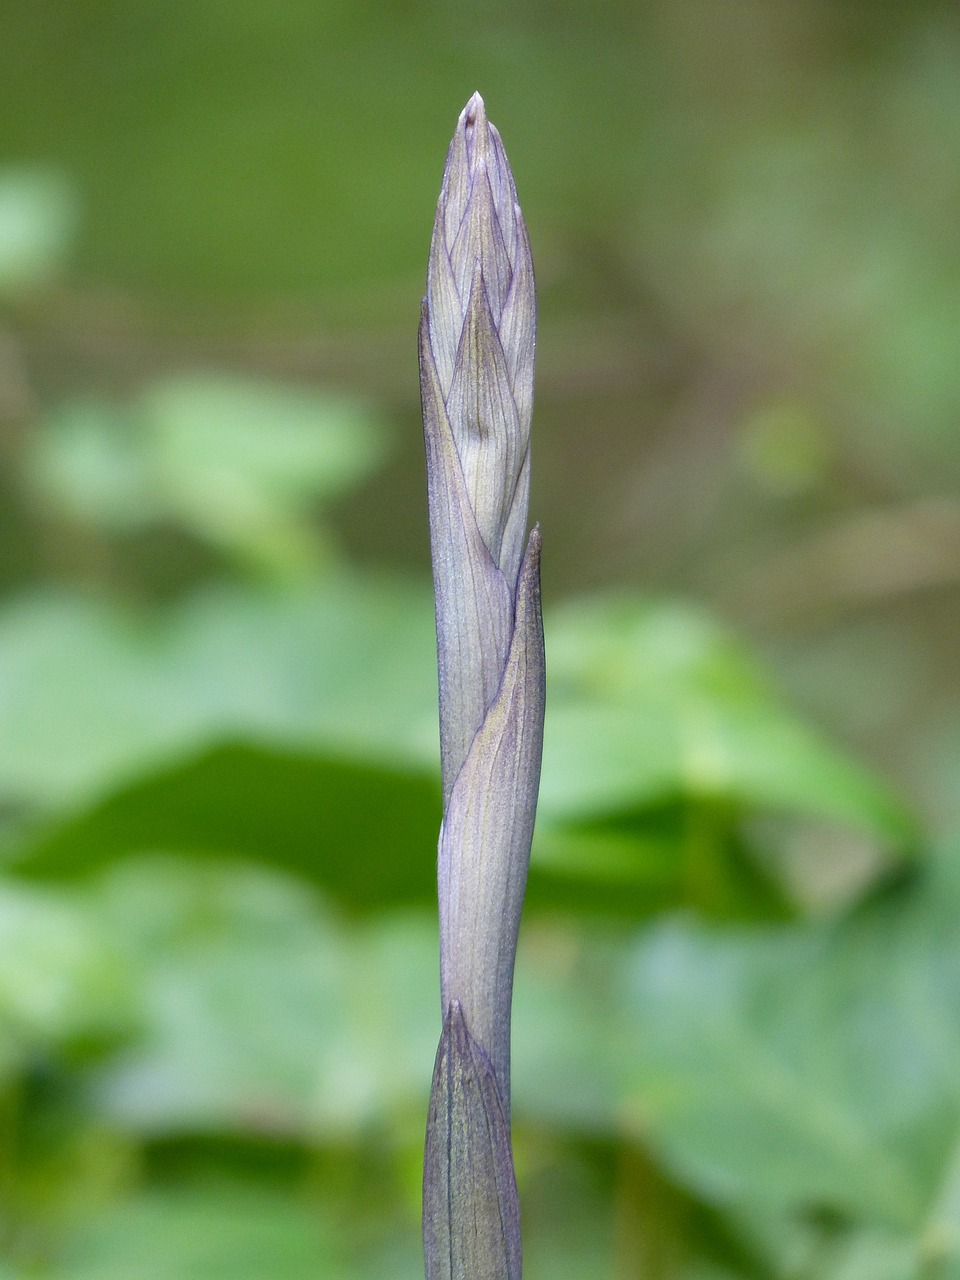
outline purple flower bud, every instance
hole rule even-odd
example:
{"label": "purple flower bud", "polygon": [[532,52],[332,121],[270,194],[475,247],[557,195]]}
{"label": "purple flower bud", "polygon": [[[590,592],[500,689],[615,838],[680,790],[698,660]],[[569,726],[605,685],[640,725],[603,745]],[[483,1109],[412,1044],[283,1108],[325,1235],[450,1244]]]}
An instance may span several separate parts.
{"label": "purple flower bud", "polygon": [[420,363],[437,627],[444,813],[438,855],[443,1032],[433,1081],[424,1174],[424,1236],[428,1280],[517,1280],[520,1274],[520,1236],[510,1144],[510,1016],[514,965],[539,785],[544,706],[544,661],[539,579],[540,537],[536,528],[526,539],[535,329],[534,277],[526,231],[502,144],[476,93],[461,115],[447,158],[433,235],[420,330]]}
{"label": "purple flower bud", "polygon": [[453,1003],[445,1020],[435,1065],[426,1140],[423,1204],[426,1280],[519,1280],[521,1273],[521,1245],[518,1202],[510,1145],[509,1128],[489,1058],[468,1031],[459,1004]]}
{"label": "purple flower bud", "polygon": [[461,114],[447,158],[430,251],[426,297],[427,345],[435,363],[439,391],[453,432],[467,491],[482,539],[512,588],[515,584],[525,539],[529,485],[529,445],[534,365],[536,306],[532,259],[513,177],[497,130],[488,122],[481,97],[475,93]]}
{"label": "purple flower bud", "polygon": [[510,1018],[514,964],[535,818],[542,749],[544,702],[544,664],[539,582],[540,536],[534,529],[521,571],[513,636],[498,695],[476,735],[452,789],[442,824],[438,863],[442,1003],[445,1010],[458,1000],[473,1034],[487,1050],[500,1085],[505,1112],[509,1115]]}
{"label": "purple flower bud", "polygon": [[479,726],[499,687],[512,627],[513,600],[526,539],[536,316],[534,274],[525,225],[517,202],[515,185],[497,130],[488,122],[481,97],[475,93],[461,114],[447,158],[434,227],[420,333],[420,361],[439,648],[442,768],[445,799]]}

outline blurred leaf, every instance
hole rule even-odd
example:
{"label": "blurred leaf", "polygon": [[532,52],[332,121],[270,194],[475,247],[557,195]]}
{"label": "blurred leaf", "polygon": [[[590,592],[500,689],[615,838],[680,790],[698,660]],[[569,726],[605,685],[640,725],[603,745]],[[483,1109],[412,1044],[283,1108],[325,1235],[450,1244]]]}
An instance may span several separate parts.
{"label": "blurred leaf", "polygon": [[[759,1246],[765,1221],[773,1235],[762,1244],[775,1274],[805,1253],[807,1275],[885,1279],[894,1259],[949,1267],[957,1255],[956,1211],[960,1141],[960,1094],[955,1067],[960,1051],[960,945],[956,928],[960,859],[942,858],[835,924],[719,930],[680,920],[658,924],[629,944],[626,930],[592,931],[534,916],[525,927],[517,978],[514,1047],[515,1112],[519,1129],[642,1141],[674,1182],[728,1215],[736,1233],[749,1217],[745,1238]],[[112,868],[100,886],[86,891],[88,919],[122,959],[125,980],[139,993],[138,1038],[102,1061],[87,1090],[99,1116],[143,1137],[210,1132],[350,1143],[421,1109],[438,1024],[435,920],[428,912],[347,923],[333,916],[294,880],[217,860],[204,867],[184,859],[138,859]]]}
{"label": "blurred leaf", "polygon": [[76,213],[73,191],[61,174],[40,168],[18,167],[0,167],[0,296],[19,291],[48,279],[61,264],[73,232]]}
{"label": "blurred leaf", "polygon": [[432,606],[427,592],[361,578],[334,578],[307,590],[272,594],[210,589],[169,614],[138,615],[67,596],[37,597],[10,605],[0,619],[0,792],[5,799],[47,807],[87,801],[225,739],[246,738],[287,748],[320,747],[375,761],[431,763],[436,759],[435,682]]}
{"label": "blurred leaf", "polygon": [[0,1080],[42,1052],[68,1048],[72,1041],[116,1037],[129,1017],[131,993],[115,949],[76,902],[57,892],[0,881]]}
{"label": "blurred leaf", "polygon": [[[355,751],[427,764],[435,759],[435,681],[430,596],[413,586],[346,577],[314,584],[311,590],[267,595],[224,590],[205,592],[153,625],[67,596],[21,601],[0,618],[0,783],[14,796],[57,799],[131,775],[159,758],[238,732],[275,741],[348,746]],[[541,812],[547,820],[621,812],[680,796],[726,797],[743,804],[799,811],[847,820],[888,839],[902,839],[910,826],[889,794],[864,771],[825,744],[782,708],[736,647],[700,615],[668,606],[586,601],[549,615],[550,695]]]}
{"label": "blurred leaf", "polygon": [[104,801],[36,832],[19,850],[13,865],[20,874],[55,876],[84,875],[132,852],[187,851],[195,858],[212,855],[242,856],[302,875],[351,908],[370,911],[395,902],[432,902],[435,897],[435,853],[440,811],[439,785],[428,774],[327,755],[305,755],[240,745],[224,745],[115,791]]}
{"label": "blurred leaf", "polygon": [[260,1189],[253,1191],[242,1187],[210,1188],[180,1187],[174,1190],[153,1191],[85,1221],[71,1242],[66,1259],[53,1272],[55,1280],[199,1280],[316,1280],[338,1274],[330,1229],[310,1207]]}
{"label": "blurred leaf", "polygon": [[[23,600],[0,615],[0,788],[8,799],[56,819],[32,833],[19,867],[57,872],[82,870],[134,849],[188,849],[251,855],[305,873],[352,906],[432,897],[422,851],[436,844],[436,704],[432,607],[426,589],[358,577],[329,577],[297,591],[206,590],[168,612],[140,616],[62,595]],[[548,617],[551,678],[542,796],[531,880],[531,901],[636,914],[685,902],[722,914],[783,913],[783,896],[743,839],[742,816],[759,811],[831,817],[891,846],[909,826],[881,786],[784,712],[737,648],[702,616],[673,606],[583,602]]]}
{"label": "blurred leaf", "polygon": [[[186,851],[195,859],[237,855],[304,877],[351,911],[370,913],[397,904],[433,905],[436,896],[435,857],[440,813],[439,785],[433,770],[402,768],[321,752],[306,754],[235,743],[217,747],[112,791],[103,801],[66,813],[31,830],[17,841],[9,864],[21,877],[82,877],[134,852]],[[548,826],[536,837],[527,895],[528,910],[557,909],[631,917],[690,902],[720,914],[784,914],[782,896],[758,884],[758,869],[734,847],[726,848],[720,828],[708,830],[707,848],[691,843],[683,813],[656,832]],[[704,857],[726,866],[707,869],[706,888],[696,880]]]}
{"label": "blurred leaf", "polygon": [[628,811],[678,797],[727,800],[747,808],[830,818],[864,830],[886,843],[901,845],[914,834],[912,823],[894,797],[865,770],[826,743],[787,710],[759,674],[757,665],[714,623],[700,611],[675,605],[600,598],[573,603],[550,614],[548,629],[548,706],[541,808],[549,818],[593,817],[604,812]]}
{"label": "blurred leaf", "polygon": [[170,379],[147,388],[125,411],[89,399],[68,405],[55,414],[35,440],[31,469],[38,494],[68,515],[110,529],[127,529],[169,520],[252,566],[288,571],[310,566],[322,550],[310,517],[314,509],[364,477],[383,455],[383,436],[369,413],[357,403],[287,386],[213,374]]}
{"label": "blurred leaf", "polygon": [[219,863],[201,867],[180,859],[139,860],[112,872],[94,909],[106,931],[116,937],[139,984],[143,1035],[102,1069],[96,1091],[100,1113],[141,1134],[215,1132],[345,1141],[420,1099],[428,1081],[438,1019],[436,926],[430,916],[396,917],[348,929],[323,910],[301,885],[261,871]]}
{"label": "blurred leaf", "polygon": [[637,1034],[629,1058],[631,1122],[653,1140],[671,1168],[709,1199],[800,1211],[815,1204],[890,1230],[919,1236],[953,1166],[960,1129],[960,1093],[955,1066],[960,1050],[960,937],[956,925],[959,860],[941,858],[910,888],[888,893],[841,925],[722,933],[679,920],[656,927],[640,942],[628,967],[628,1007]]}
{"label": "blurred leaf", "polygon": [[701,799],[687,799],[665,804],[641,806],[634,812],[586,822],[542,820],[535,835],[530,876],[529,902],[545,901],[581,914],[599,913],[638,917],[687,905],[714,918],[787,918],[795,913],[796,905],[784,889],[775,859],[762,859],[752,841],[747,838],[738,808]]}
{"label": "blurred leaf", "polygon": [[[918,1280],[927,1275],[935,1275],[911,1238],[872,1228],[851,1232],[824,1269],[825,1280]],[[955,1273],[947,1270],[943,1275],[946,1280]]]}
{"label": "blurred leaf", "polygon": [[595,1136],[616,1134],[623,1097],[623,1077],[629,1061],[623,1055],[631,1046],[619,1010],[610,999],[615,990],[617,949],[591,935],[588,942],[600,944],[587,956],[585,938],[576,931],[555,930],[530,920],[522,931],[514,993],[511,1071],[512,1113],[518,1127],[531,1120],[549,1130]]}

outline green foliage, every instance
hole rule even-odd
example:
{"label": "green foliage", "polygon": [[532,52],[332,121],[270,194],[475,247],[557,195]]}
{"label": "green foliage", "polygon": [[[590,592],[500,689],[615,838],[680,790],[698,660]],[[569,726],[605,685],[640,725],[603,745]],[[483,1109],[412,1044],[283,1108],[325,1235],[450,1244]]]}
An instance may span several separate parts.
{"label": "green foliage", "polygon": [[[496,4],[474,22],[442,7],[285,3],[47,6],[0,3],[0,366],[0,1280],[416,1279],[423,1129],[439,1012],[434,861],[440,808],[432,599],[426,576],[426,517],[396,515],[422,501],[421,460],[390,419],[415,418],[414,329],[437,163],[452,109],[475,87],[498,106],[537,250],[542,306],[534,509],[545,525],[549,691],[543,785],[514,997],[513,1104],[528,1274],[560,1280],[954,1280],[960,1272],[960,862],[955,841],[932,839],[900,794],[912,790],[956,829],[956,504],[946,487],[957,470],[956,16],[945,5],[741,7],[586,8]],[[892,789],[849,745],[857,739],[907,783]],[[889,615],[856,611],[890,592]],[[574,580],[607,588],[559,599]],[[741,635],[767,643],[767,665]]]}
{"label": "green foliage", "polygon": [[65,1280],[122,1280],[134,1274],[146,1280],[175,1280],[188,1275],[208,1280],[254,1280],[267,1274],[280,1274],[293,1280],[312,1280],[319,1275],[331,1274],[336,1262],[329,1231],[305,1208],[282,1197],[257,1194],[230,1186],[217,1192],[187,1188],[148,1195],[89,1221],[79,1233],[59,1274]]}
{"label": "green foliage", "polygon": [[209,376],[173,379],[148,388],[125,412],[91,400],[64,406],[38,435],[33,458],[34,484],[39,500],[54,504],[70,517],[112,530],[125,530],[171,522],[247,565],[288,573],[311,566],[322,553],[315,525],[307,519],[313,507],[365,473],[381,454],[381,438],[367,414],[354,404],[248,380]]}
{"label": "green foliage", "polygon": [[74,193],[64,176],[52,170],[28,166],[2,166],[0,170],[0,299],[18,294],[46,281],[55,275],[61,264],[72,235],[75,218]]}
{"label": "green foliage", "polygon": [[789,712],[744,652],[715,623],[698,610],[667,604],[590,598],[562,608],[550,620],[551,694],[551,752],[561,757],[555,765],[548,756],[544,800],[548,812],[568,816],[622,811],[678,797],[777,809],[863,826],[882,839],[897,842],[910,834],[910,821],[883,787]]}
{"label": "green foliage", "polygon": [[355,757],[426,764],[435,755],[431,608],[428,590],[337,575],[281,594],[218,585],[165,611],[140,612],[75,596],[50,595],[11,600],[0,622],[0,663],[3,709],[0,725],[0,779],[9,798],[42,806],[98,796],[160,764],[178,760],[225,739],[247,738],[265,744],[337,748]]}
{"label": "green foliage", "polygon": [[[955,1067],[960,1046],[955,1010],[960,990],[960,956],[955,919],[960,862],[954,849],[938,857],[921,877],[868,903],[841,925],[744,932],[734,938],[686,921],[661,925],[642,938],[626,959],[623,988],[636,1040],[629,1055],[633,1117],[683,1183],[716,1202],[735,1207],[741,1220],[763,1222],[766,1215],[801,1220],[817,1207],[824,1216],[821,1238],[836,1255],[838,1274],[859,1255],[864,1275],[881,1274],[878,1245],[902,1261],[904,1275],[952,1274],[959,1261],[956,1231],[956,1174],[960,1124],[960,1100]],[[767,1240],[774,1262],[785,1267],[784,1238]]]}
{"label": "green foliage", "polygon": [[[2,783],[21,816],[8,823],[9,880],[3,1059],[11,1082],[42,1052],[62,1087],[80,1069],[85,1103],[74,1123],[113,1133],[123,1149],[171,1140],[357,1146],[373,1131],[414,1152],[436,1027],[433,855],[439,802],[435,771],[431,621],[427,588],[336,575],[284,592],[218,587],[148,617],[68,596],[10,602],[0,623],[0,663],[8,704],[2,723]],[[858,923],[837,939],[800,925],[729,937],[675,922],[636,935],[637,920],[666,905],[688,903],[713,914],[783,916],[788,900],[742,820],[763,811],[840,819],[895,854],[910,828],[882,787],[787,713],[738,645],[695,610],[622,600],[563,607],[552,624],[555,723],[529,904],[531,939],[518,976],[515,1043],[516,1111],[522,1129],[617,1145],[647,1142],[666,1172],[706,1204],[798,1217],[811,1204],[904,1233],[921,1212],[908,1172],[844,1101],[864,1067],[828,1036],[839,1010],[819,1007],[853,955],[868,973],[877,931]],[[122,1179],[79,1233],[55,1218],[51,1249],[65,1258],[63,1276],[108,1274],[170,1213],[158,1274],[188,1274],[190,1225],[210,1214],[209,1268],[227,1267],[239,1237],[254,1269],[260,1247],[296,1259],[310,1235],[286,1200],[250,1240],[233,1191],[185,1199],[146,1189],[128,1202]],[[771,752],[759,770],[728,725],[757,723],[767,742],[802,740],[805,753]],[[619,920],[612,934],[585,931],[575,914],[587,904]],[[884,1108],[904,1082],[867,1052]],[[875,1017],[854,988],[842,1027]],[[547,1212],[542,1228],[546,1250],[557,1219]],[[617,724],[617,750],[601,749]],[[76,1066],[74,1044],[89,1046]]]}
{"label": "green foliage", "polygon": [[84,1043],[113,1042],[127,1027],[130,988],[117,963],[117,953],[103,942],[89,913],[71,896],[40,891],[7,878],[0,887],[0,1088],[9,1087],[39,1054],[66,1052]]}
{"label": "green foliage", "polygon": [[[361,1206],[343,1218],[342,1191],[278,1154],[344,1151],[358,1178],[372,1134],[397,1165],[379,1173],[401,1239],[417,1240],[412,1177],[436,1032],[434,856],[439,811],[432,614],[428,585],[338,568],[303,572],[284,584],[214,582],[147,609],[103,595],[37,590],[7,599],[0,614],[0,784],[7,802],[7,875],[0,900],[0,1066],[14,1140],[7,1157],[9,1257],[63,1279],[128,1274],[146,1249],[157,1276],[336,1269],[345,1276],[416,1275],[416,1249],[356,1244]],[[530,1169],[564,1187],[565,1163],[593,1143],[600,1182],[641,1145],[668,1186],[682,1187],[695,1223],[729,1212],[737,1248],[778,1257],[741,1225],[771,1215],[796,1226],[811,1207],[844,1219],[844,1240],[882,1229],[914,1252],[944,1156],[937,1143],[949,1106],[941,1057],[919,1083],[902,1065],[843,1037],[864,1022],[881,1036],[904,1016],[898,1004],[876,1010],[856,982],[833,990],[843,975],[871,971],[874,916],[830,927],[781,923],[799,910],[776,841],[793,825],[826,820],[871,843],[876,854],[847,895],[902,858],[915,841],[914,828],[887,789],[788,710],[745,650],[700,609],[626,597],[572,601],[547,615],[551,682],[541,821],[530,879],[528,941],[517,980],[515,1067],[521,1177],[525,1140],[561,1144]],[[192,425],[171,452],[182,472],[154,467],[160,440],[90,407],[72,425],[39,432],[31,476],[45,475],[48,498],[110,538],[118,520],[164,517],[202,535],[191,493],[221,502],[219,447],[188,485],[191,431],[225,435],[241,404],[235,383],[207,381],[183,419]],[[230,458],[283,521],[305,519],[303,500],[361,475],[371,439],[361,430],[338,438],[336,466],[322,439],[310,461],[300,448],[328,420],[309,409],[289,456]],[[574,1280],[597,1266],[604,1197],[594,1185],[586,1240],[558,1253],[562,1198],[546,1197],[529,1235],[533,1256]],[[719,919],[766,919],[765,932],[712,933],[691,921],[655,922],[672,905]],[[923,1014],[933,1052],[946,1053],[944,1008]],[[187,1153],[176,1177],[150,1168],[171,1145]],[[868,1072],[877,1094],[854,1096]],[[243,535],[271,540],[253,519]],[[89,444],[99,463],[77,464]],[[765,815],[787,826],[750,826]]]}

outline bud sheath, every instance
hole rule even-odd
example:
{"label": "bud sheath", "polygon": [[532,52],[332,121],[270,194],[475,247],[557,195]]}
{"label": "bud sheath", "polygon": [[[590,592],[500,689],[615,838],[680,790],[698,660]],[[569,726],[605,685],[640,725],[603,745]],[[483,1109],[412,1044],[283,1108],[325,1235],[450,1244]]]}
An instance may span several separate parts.
{"label": "bud sheath", "polygon": [[510,1143],[510,1015],[514,965],[539,785],[544,705],[544,665],[540,594],[540,537],[536,528],[526,539],[536,310],[532,260],[514,183],[498,133],[488,121],[480,95],[473,96],[461,115],[446,163],[433,233],[420,330],[420,366],[437,623],[443,816],[438,857],[443,1028],[431,1095],[424,1174],[424,1238],[428,1280],[520,1280],[519,1216]]}

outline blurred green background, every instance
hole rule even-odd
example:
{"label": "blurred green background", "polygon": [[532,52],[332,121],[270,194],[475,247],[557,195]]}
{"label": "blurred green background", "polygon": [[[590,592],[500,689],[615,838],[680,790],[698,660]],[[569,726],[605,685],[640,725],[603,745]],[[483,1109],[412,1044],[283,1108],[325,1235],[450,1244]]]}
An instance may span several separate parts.
{"label": "blurred green background", "polygon": [[514,1047],[516,1151],[528,1275],[556,1280],[945,1280],[960,1275],[960,857],[960,15],[954,1],[767,0],[434,4],[317,0],[0,0],[0,1280],[411,1280],[420,1275],[419,1182],[426,1101],[439,1021],[433,874],[439,807],[434,655],[414,332],[443,157],[463,102],[479,88],[509,150],[533,243],[541,301],[532,507],[543,528],[549,699],[542,798],[517,975]]}

